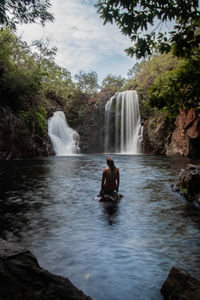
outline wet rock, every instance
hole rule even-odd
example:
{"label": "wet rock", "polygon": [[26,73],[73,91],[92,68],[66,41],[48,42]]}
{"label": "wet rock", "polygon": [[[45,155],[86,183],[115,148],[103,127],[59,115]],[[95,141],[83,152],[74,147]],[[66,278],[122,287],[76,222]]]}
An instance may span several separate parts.
{"label": "wet rock", "polygon": [[151,117],[144,123],[143,130],[143,149],[145,154],[156,155],[165,155],[169,144],[171,140],[172,128],[169,127],[169,126],[166,122],[164,115],[162,113],[158,112],[158,113]]}
{"label": "wet rock", "polygon": [[167,123],[164,116],[161,112],[157,112],[147,120],[144,122],[143,141],[144,149],[144,153],[149,154],[173,156],[200,156],[200,123],[198,113],[191,109],[189,112],[181,111],[180,112],[176,119],[175,124],[169,124]]}
{"label": "wet rock", "polygon": [[187,169],[181,169],[181,170],[177,176],[175,183],[172,186],[173,191],[178,192],[188,200],[200,204],[200,165],[196,165],[188,164],[186,168]]}
{"label": "wet rock", "polygon": [[87,296],[70,282],[67,278],[53,274],[41,268],[38,263],[36,258],[27,250],[7,242],[0,238],[0,299],[5,300],[50,300],[87,300],[91,300],[91,298]]}
{"label": "wet rock", "polygon": [[100,153],[104,152],[104,146],[105,124],[105,106],[107,102],[114,93],[112,89],[108,88],[104,88],[96,97],[89,97],[84,101],[87,103],[85,107],[87,112],[84,117],[82,123],[75,128],[80,136],[80,147],[82,153]]}
{"label": "wet rock", "polygon": [[23,158],[41,156],[46,156],[54,154],[51,143],[48,136],[42,137],[35,135],[33,140],[30,132],[27,127],[23,120],[21,119],[19,115],[14,114],[10,108],[6,107],[0,107],[0,160],[6,160],[18,158]]}
{"label": "wet rock", "polygon": [[97,199],[101,202],[105,202],[118,203],[123,196],[122,194],[119,194],[115,192],[114,191],[112,195],[109,195],[103,193],[105,192],[100,192],[100,193],[97,197]]}
{"label": "wet rock", "polygon": [[163,292],[164,298],[166,300],[199,300],[200,298],[200,281],[191,276],[186,270],[180,268],[174,267],[170,270],[170,272],[167,279],[164,283],[161,289],[162,294]]}
{"label": "wet rock", "polygon": [[176,127],[172,135],[172,140],[167,150],[166,155],[170,156],[196,156],[200,155],[200,123],[197,112],[196,112],[192,109],[188,112],[180,111],[179,115],[176,119]]}

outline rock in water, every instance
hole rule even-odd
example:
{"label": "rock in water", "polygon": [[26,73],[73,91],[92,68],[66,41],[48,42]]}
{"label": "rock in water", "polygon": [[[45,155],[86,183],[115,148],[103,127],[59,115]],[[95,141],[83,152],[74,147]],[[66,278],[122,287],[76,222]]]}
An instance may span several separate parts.
{"label": "rock in water", "polygon": [[91,298],[87,296],[80,290],[73,285],[67,278],[53,274],[41,268],[38,263],[36,258],[27,250],[7,242],[0,238],[0,299],[5,300],[76,300],[91,300]]}
{"label": "rock in water", "polygon": [[164,283],[161,289],[162,294],[163,292],[164,298],[166,300],[199,300],[200,298],[200,281],[191,276],[186,270],[180,268],[174,267],[170,270],[170,272],[167,279]]}
{"label": "rock in water", "polygon": [[196,165],[188,164],[186,168],[187,169],[181,169],[180,173],[178,174],[175,182],[172,186],[173,191],[178,192],[182,195],[188,200],[198,204],[200,205],[200,165]]}
{"label": "rock in water", "polygon": [[113,192],[113,194],[112,195],[108,195],[103,193],[99,193],[101,194],[97,196],[99,201],[101,202],[105,202],[118,203],[123,196],[123,195]]}

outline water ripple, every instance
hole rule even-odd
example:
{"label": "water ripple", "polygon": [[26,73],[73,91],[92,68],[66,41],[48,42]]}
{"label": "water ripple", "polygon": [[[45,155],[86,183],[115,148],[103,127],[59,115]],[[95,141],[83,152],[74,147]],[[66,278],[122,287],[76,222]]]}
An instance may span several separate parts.
{"label": "water ripple", "polygon": [[[171,267],[175,265],[188,269],[195,276],[199,276],[200,260],[200,230],[199,211],[189,205],[178,195],[171,191],[170,185],[179,169],[185,167],[187,163],[192,161],[188,159],[141,156],[113,155],[116,164],[120,169],[121,178],[120,191],[124,196],[118,205],[109,205],[99,202],[94,199],[100,189],[102,170],[105,166],[105,155],[82,155],[84,156],[58,157],[34,160],[25,160],[9,162],[0,162],[0,182],[1,186],[0,197],[0,210],[1,216],[0,225],[2,237],[19,243],[33,251],[42,266],[55,273],[69,277],[72,282],[95,300],[133,300],[157,300],[162,299],[159,290]],[[198,159],[194,163],[200,163]]]}

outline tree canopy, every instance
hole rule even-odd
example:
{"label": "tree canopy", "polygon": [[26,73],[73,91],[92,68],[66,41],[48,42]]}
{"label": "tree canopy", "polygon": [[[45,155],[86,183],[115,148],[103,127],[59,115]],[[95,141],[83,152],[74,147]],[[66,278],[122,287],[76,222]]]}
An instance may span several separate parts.
{"label": "tree canopy", "polygon": [[99,86],[98,85],[98,77],[97,73],[93,71],[88,73],[83,73],[85,72],[81,71],[79,73],[74,76],[76,77],[74,77],[77,82],[77,88],[79,88],[83,93],[90,94],[96,93]]}
{"label": "tree canopy", "polygon": [[[68,121],[71,126],[75,126],[81,123],[87,110],[87,101],[84,102],[84,95],[73,81],[70,72],[66,69],[59,66],[55,63],[55,57],[56,49],[49,46],[48,41],[42,40],[33,42],[34,48],[30,46],[15,35],[12,30],[7,29],[0,30],[0,106],[10,107],[13,112],[24,120],[28,128],[32,134],[37,132],[42,135],[46,133],[47,127],[47,112],[51,106],[51,102],[63,105],[68,116]],[[83,89],[88,89],[88,85],[86,81],[86,87],[82,86]]]}
{"label": "tree canopy", "polygon": [[27,23],[33,23],[37,21],[38,21],[43,25],[47,20],[52,21],[53,21],[54,17],[53,16],[48,10],[49,9],[51,5],[49,0],[1,0],[0,3],[0,25],[14,29],[16,29],[16,25],[18,24]]}
{"label": "tree canopy", "polygon": [[119,76],[114,75],[110,74],[106,76],[102,82],[102,88],[108,87],[112,89],[114,93],[115,92],[119,92],[122,89],[125,84],[126,81],[125,78],[121,78],[123,77],[119,75]]}
{"label": "tree canopy", "polygon": [[[188,56],[193,49],[199,47],[200,39],[200,12],[198,9],[198,0],[115,0],[99,0],[97,4],[97,10],[101,18],[104,19],[104,25],[108,22],[113,23],[113,20],[121,30],[123,34],[129,36],[134,45],[126,50],[127,54],[131,56],[136,55],[137,59],[151,54],[156,48],[160,53],[169,52],[173,47],[174,53],[178,56]],[[173,30],[167,30],[163,31],[163,22],[167,25],[171,21],[175,22]]]}

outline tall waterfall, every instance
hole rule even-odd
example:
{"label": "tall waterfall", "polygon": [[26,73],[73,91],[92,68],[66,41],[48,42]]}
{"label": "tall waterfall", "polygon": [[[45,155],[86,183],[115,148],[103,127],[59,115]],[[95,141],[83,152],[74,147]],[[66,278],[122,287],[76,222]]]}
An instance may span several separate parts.
{"label": "tall waterfall", "polygon": [[80,152],[80,149],[78,145],[79,141],[79,137],[78,133],[68,126],[65,116],[65,114],[61,111],[56,111],[58,112],[54,112],[53,117],[51,117],[48,121],[48,134],[50,137],[54,150],[58,156],[66,155],[75,154]]}
{"label": "tall waterfall", "polygon": [[137,154],[142,152],[141,146],[142,138],[142,130],[137,92],[133,90],[129,90],[124,92],[118,93],[111,97],[107,103],[105,107],[105,120],[106,124],[105,145],[105,152],[123,153],[128,154]]}

